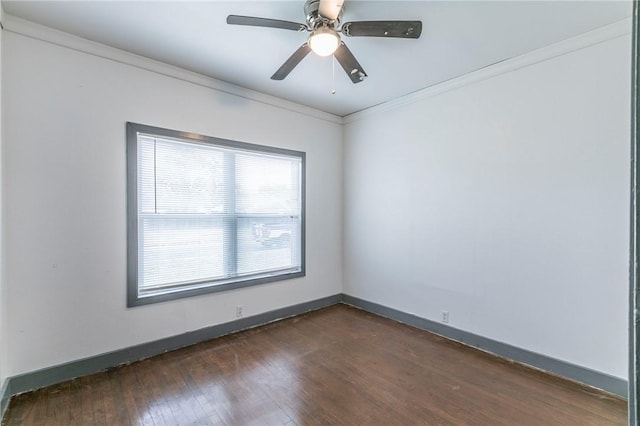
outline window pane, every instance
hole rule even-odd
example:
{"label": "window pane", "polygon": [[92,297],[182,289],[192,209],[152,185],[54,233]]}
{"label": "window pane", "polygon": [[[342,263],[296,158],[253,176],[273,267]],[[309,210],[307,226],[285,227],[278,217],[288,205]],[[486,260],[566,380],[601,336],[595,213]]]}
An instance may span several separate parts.
{"label": "window pane", "polygon": [[139,289],[143,290],[159,286],[185,282],[200,281],[224,276],[223,221],[219,218],[173,218],[164,216],[153,216],[141,218],[139,237],[140,254],[139,259]]}
{"label": "window pane", "polygon": [[272,218],[264,218],[255,217],[238,219],[238,273],[243,274],[263,272],[291,268],[299,269],[300,249],[300,219],[288,217]]}
{"label": "window pane", "polygon": [[139,213],[155,213],[155,139],[141,136],[139,139],[137,148],[138,154],[138,205]]}
{"label": "window pane", "polygon": [[224,171],[224,154],[221,150],[197,144],[190,144],[156,139],[155,168],[156,213],[222,213],[224,209],[225,192]]}
{"label": "window pane", "polygon": [[276,157],[258,154],[236,154],[236,213],[243,214],[273,214],[298,216],[300,212],[300,158]]}

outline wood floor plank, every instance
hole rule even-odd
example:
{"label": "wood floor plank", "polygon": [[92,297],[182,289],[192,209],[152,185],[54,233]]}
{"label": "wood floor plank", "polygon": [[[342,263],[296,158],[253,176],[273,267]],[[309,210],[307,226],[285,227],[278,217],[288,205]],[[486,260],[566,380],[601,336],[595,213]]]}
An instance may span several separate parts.
{"label": "wood floor plank", "polygon": [[338,305],[178,350],[145,360],[13,397],[2,425],[273,425],[489,425],[493,426],[592,425],[625,425],[627,405],[624,400],[606,393],[502,359],[432,334],[343,305]]}

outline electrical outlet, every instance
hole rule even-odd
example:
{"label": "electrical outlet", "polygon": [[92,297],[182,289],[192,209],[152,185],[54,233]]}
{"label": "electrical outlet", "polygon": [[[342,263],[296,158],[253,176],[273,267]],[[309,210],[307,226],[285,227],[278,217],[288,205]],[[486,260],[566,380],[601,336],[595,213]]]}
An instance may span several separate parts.
{"label": "electrical outlet", "polygon": [[441,311],[441,322],[445,323],[449,323],[449,312],[447,311]]}
{"label": "electrical outlet", "polygon": [[238,317],[238,318],[243,316],[243,306],[241,305],[237,305],[236,308],[236,317]]}

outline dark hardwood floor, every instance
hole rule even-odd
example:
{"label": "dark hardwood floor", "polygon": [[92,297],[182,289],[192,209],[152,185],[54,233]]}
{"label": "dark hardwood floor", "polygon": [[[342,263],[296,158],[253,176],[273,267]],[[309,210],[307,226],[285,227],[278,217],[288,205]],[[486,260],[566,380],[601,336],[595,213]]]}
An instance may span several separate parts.
{"label": "dark hardwood floor", "polygon": [[624,400],[487,354],[425,332],[342,305],[339,305],[207,342],[114,369],[17,396],[11,402],[2,425],[192,425],[218,424],[227,425],[304,425],[323,424],[358,425],[626,425],[627,406]]}

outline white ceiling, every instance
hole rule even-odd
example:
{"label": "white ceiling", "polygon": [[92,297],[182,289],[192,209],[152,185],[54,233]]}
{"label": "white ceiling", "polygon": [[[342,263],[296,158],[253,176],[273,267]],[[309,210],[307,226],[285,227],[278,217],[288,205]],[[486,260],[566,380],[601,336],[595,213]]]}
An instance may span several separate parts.
{"label": "white ceiling", "polygon": [[305,40],[308,34],[285,30],[227,25],[225,21],[228,14],[246,15],[304,22],[303,0],[263,1],[13,1],[1,0],[5,13],[234,84],[341,116],[346,115],[580,34],[631,16],[631,1],[491,1],[380,1],[346,0],[343,21],[404,19],[423,20],[423,33],[419,40],[342,37],[369,76],[364,82],[353,85],[339,64],[335,63],[335,84],[332,77],[334,61],[311,54],[301,62],[284,81],[274,81],[269,78]]}

